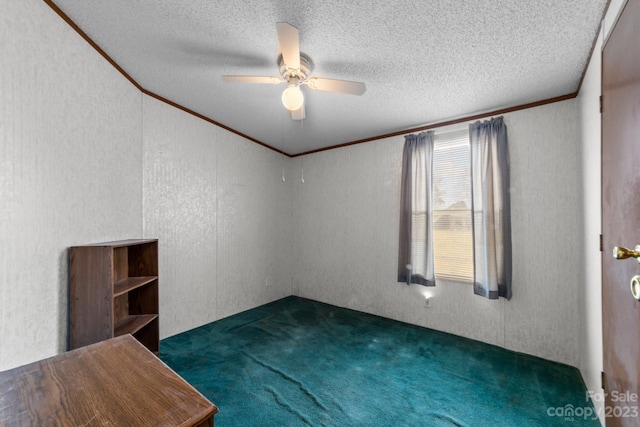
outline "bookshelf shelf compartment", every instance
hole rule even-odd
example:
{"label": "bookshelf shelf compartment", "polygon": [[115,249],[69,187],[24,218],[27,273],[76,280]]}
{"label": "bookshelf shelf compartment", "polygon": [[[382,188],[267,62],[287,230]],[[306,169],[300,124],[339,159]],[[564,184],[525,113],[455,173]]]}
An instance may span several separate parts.
{"label": "bookshelf shelf compartment", "polygon": [[114,336],[119,336],[129,334],[133,335],[157,318],[158,318],[158,315],[131,315],[123,318],[116,322],[114,326]]}
{"label": "bookshelf shelf compartment", "polygon": [[128,240],[69,247],[69,293],[70,297],[69,316],[69,349],[74,349],[125,334],[131,334],[156,355],[159,351],[158,278],[158,239],[149,240]]}
{"label": "bookshelf shelf compartment", "polygon": [[143,277],[137,277],[122,279],[114,283],[114,289],[113,291],[114,297],[122,295],[127,293],[132,290],[157,280],[157,276],[147,276]]}

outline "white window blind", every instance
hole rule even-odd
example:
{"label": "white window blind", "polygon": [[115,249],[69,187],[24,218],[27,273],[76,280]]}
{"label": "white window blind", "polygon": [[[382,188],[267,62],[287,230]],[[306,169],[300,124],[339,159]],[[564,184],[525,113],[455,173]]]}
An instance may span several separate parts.
{"label": "white window blind", "polygon": [[458,131],[436,134],[434,140],[433,171],[433,229],[434,261],[436,279],[448,279],[469,282],[473,282],[473,260],[471,212],[470,159],[469,131],[465,129]]}

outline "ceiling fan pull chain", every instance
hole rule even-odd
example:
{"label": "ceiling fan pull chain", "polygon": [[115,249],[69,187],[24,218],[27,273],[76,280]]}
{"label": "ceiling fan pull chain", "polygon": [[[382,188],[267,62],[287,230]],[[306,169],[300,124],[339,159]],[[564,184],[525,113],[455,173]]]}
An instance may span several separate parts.
{"label": "ceiling fan pull chain", "polygon": [[284,143],[284,115],[281,115],[281,127],[282,143],[281,147],[282,155],[282,182],[286,182],[285,175],[285,164]]}
{"label": "ceiling fan pull chain", "polygon": [[285,182],[286,182],[285,175],[285,158],[283,154],[282,159],[283,163],[282,170],[282,181]]}
{"label": "ceiling fan pull chain", "polygon": [[[301,158],[301,181],[304,185],[305,182],[304,177],[304,164],[303,166],[304,158],[304,154]],[[304,135],[304,120],[300,120],[301,128],[301,146],[303,145],[302,143],[304,139],[303,137]]]}

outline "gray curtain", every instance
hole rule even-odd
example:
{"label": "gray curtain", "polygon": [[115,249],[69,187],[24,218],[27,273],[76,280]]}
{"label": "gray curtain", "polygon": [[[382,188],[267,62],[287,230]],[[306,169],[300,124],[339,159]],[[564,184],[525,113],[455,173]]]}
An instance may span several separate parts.
{"label": "gray curtain", "polygon": [[398,268],[398,282],[413,283],[428,286],[435,285],[432,227],[432,167],[434,132],[429,131],[414,135],[405,136],[405,143],[403,153],[403,158],[401,190],[400,229]]}
{"label": "gray curtain", "polygon": [[492,299],[502,297],[510,299],[512,295],[511,285],[512,279],[511,217],[510,206],[510,182],[507,131],[502,116],[483,122],[477,122],[470,125],[471,168],[472,194],[474,266],[474,293]]}

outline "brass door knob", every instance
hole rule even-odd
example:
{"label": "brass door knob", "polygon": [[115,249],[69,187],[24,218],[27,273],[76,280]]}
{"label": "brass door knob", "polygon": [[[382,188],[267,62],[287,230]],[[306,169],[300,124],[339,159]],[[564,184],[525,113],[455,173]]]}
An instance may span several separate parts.
{"label": "brass door knob", "polygon": [[636,300],[640,301],[640,276],[636,274],[631,280],[630,284],[631,292],[633,296]]}
{"label": "brass door knob", "polygon": [[[613,247],[613,257],[616,259],[620,259],[635,258],[640,264],[640,245],[637,245],[634,250],[632,250],[622,247]],[[640,301],[640,275],[635,275],[630,282],[630,289],[633,296],[636,300]]]}
{"label": "brass door knob", "polygon": [[636,245],[635,250],[631,250],[623,247],[617,247],[617,246],[613,248],[613,257],[616,259],[620,259],[635,258],[640,264],[640,245]]}

